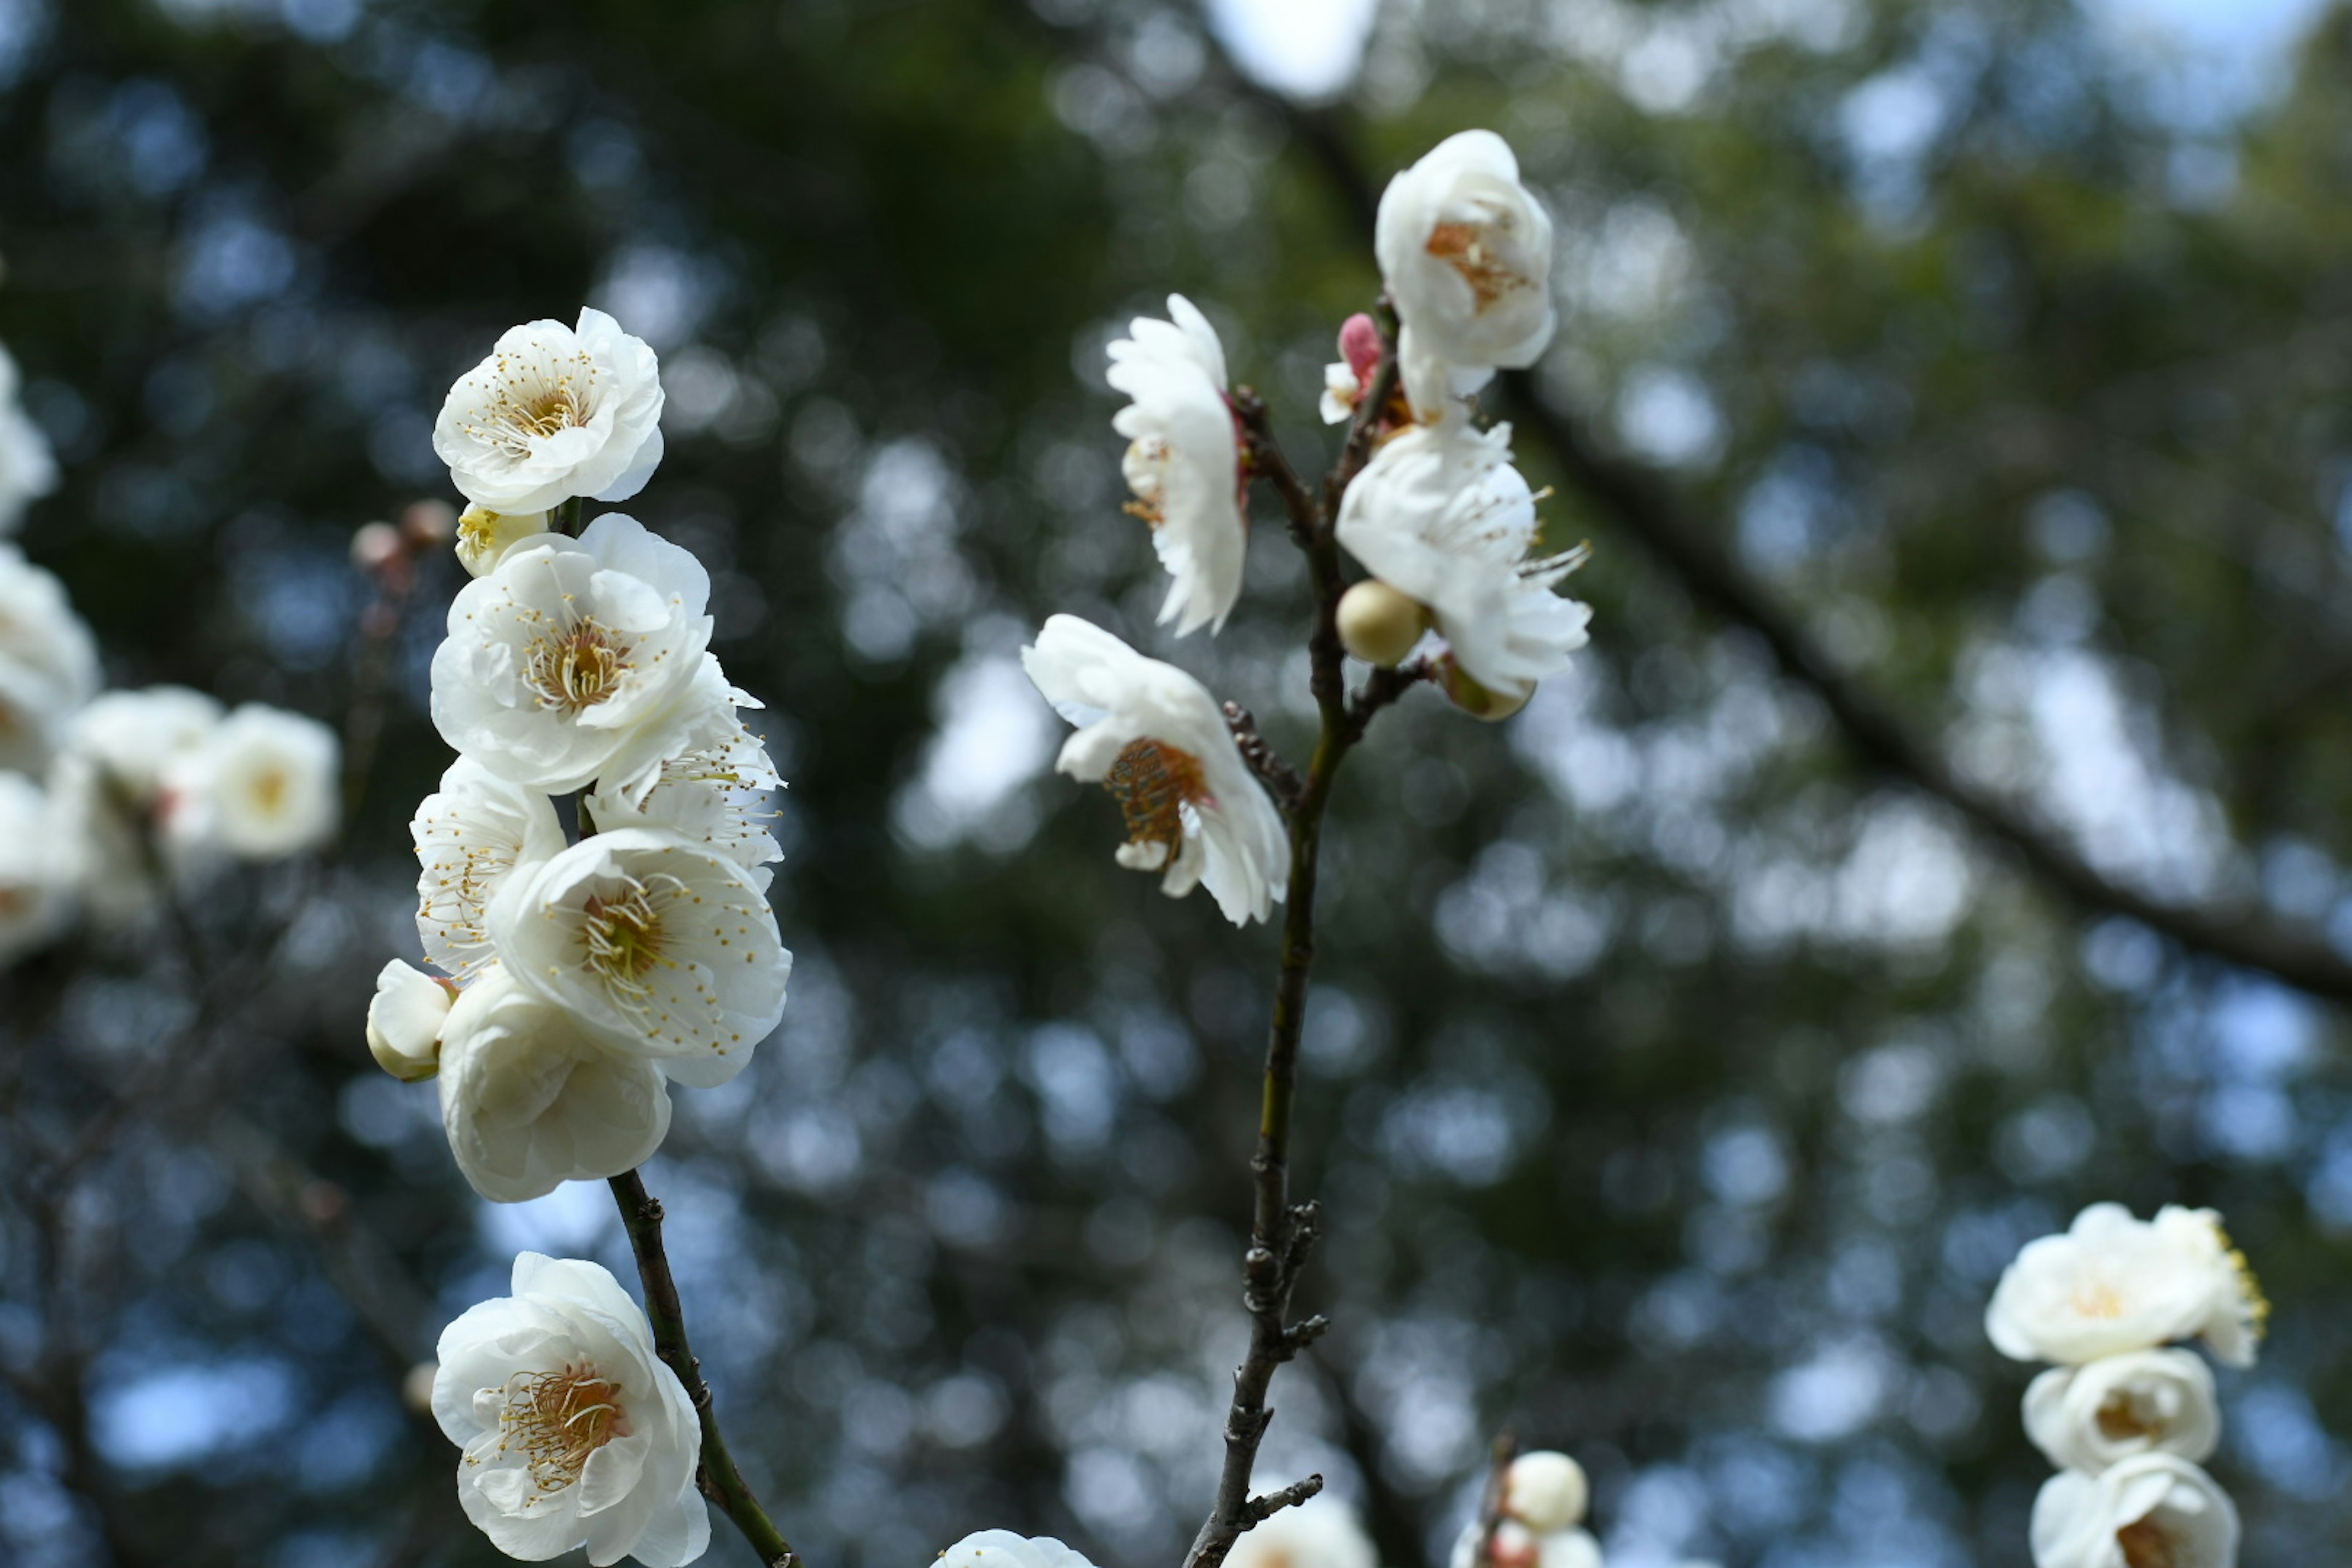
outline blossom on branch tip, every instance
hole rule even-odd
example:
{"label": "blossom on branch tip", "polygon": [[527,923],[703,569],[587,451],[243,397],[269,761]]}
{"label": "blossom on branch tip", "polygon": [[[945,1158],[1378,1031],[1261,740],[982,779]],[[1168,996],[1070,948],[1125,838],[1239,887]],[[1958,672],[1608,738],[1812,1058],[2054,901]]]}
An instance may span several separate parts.
{"label": "blossom on branch tip", "polygon": [[1280,815],[1243,759],[1215,698],[1190,674],[1139,654],[1114,636],[1076,616],[1059,614],[1048,619],[1034,645],[1023,650],[1024,669],[1048,701],[1076,729],[1059,752],[1057,770],[1083,782],[1103,784],[1119,804],[1128,836],[1116,855],[1122,867],[1162,873],[1162,892],[1179,898],[1202,883],[1234,924],[1268,918],[1272,903],[1286,898],[1289,842]]}
{"label": "blossom on branch tip", "polygon": [[1478,686],[1516,707],[1539,681],[1565,668],[1570,655],[1587,642],[1590,607],[1553,591],[1587,556],[1581,549],[1534,560],[1527,555],[1538,532],[1534,494],[1511,462],[1508,425],[1483,432],[1457,424],[1410,428],[1383,444],[1345,493],[1336,531],[1339,542],[1381,581],[1428,609],[1454,661]]}
{"label": "blossom on branch tip", "polygon": [[13,357],[5,347],[0,347],[0,534],[16,531],[29,502],[52,492],[59,474],[46,435],[24,412],[19,400],[19,371]]}
{"label": "blossom on branch tip", "polygon": [[1489,131],[1467,131],[1448,138],[1391,182],[1379,202],[1375,253],[1401,327],[1398,352],[1405,390],[1419,418],[1442,418],[1450,399],[1476,391],[1498,367],[1521,368],[1533,364],[1552,337],[1556,321],[1550,289],[1552,231],[1549,217],[1519,179],[1517,160],[1505,140]]}
{"label": "blossom on branch tip", "polygon": [[1234,1542],[1224,1560],[1229,1568],[1378,1568],[1378,1551],[1350,1505],[1328,1494],[1319,1494],[1301,1503],[1280,1509],[1251,1528]]}
{"label": "blossom on branch tip", "polygon": [[934,1568],[1094,1568],[1084,1555],[1053,1537],[1025,1538],[1009,1531],[992,1530],[971,1533],[938,1555]]}
{"label": "blossom on branch tip", "polygon": [[2160,1349],[2110,1355],[2079,1367],[2055,1367],[2037,1376],[2025,1395],[2023,1415],[2028,1436],[2057,1468],[2094,1474],[2140,1453],[2165,1452],[2196,1463],[2209,1458],[2218,1443],[2221,1421],[2211,1373],[2200,1358],[2186,1350]]}
{"label": "blossom on branch tip", "polygon": [[507,515],[543,512],[576,497],[611,502],[627,500],[642,489],[664,453],[658,424],[664,403],[656,357],[644,342],[623,331],[611,315],[583,308],[573,329],[548,319],[511,328],[499,339],[490,356],[455,383],[436,420],[433,444],[458,490],[476,505]]}
{"label": "blossom on branch tip", "polygon": [[488,929],[489,906],[521,868],[534,868],[565,848],[565,835],[547,795],[505,781],[468,757],[461,757],[445,772],[437,791],[421,802],[409,826],[419,862],[417,927],[426,959],[463,985],[498,957]]}
{"label": "blossom on branch tip", "polygon": [[2038,1494],[2032,1515],[2031,1540],[2035,1568],[2235,1568],[2240,1533],[2239,1514],[2228,1495],[2196,1464],[2168,1453],[2147,1453],[2119,1461],[2095,1477],[2069,1469],[2052,1478]]}
{"label": "blossom on branch tip", "polygon": [[479,505],[470,506],[458,517],[456,526],[456,554],[468,575],[478,578],[489,574],[513,548],[550,531],[549,513],[545,510],[514,513],[494,511]]}
{"label": "blossom on branch tip", "polygon": [[671,1079],[695,1087],[712,1087],[732,1079],[782,1018],[792,963],[768,904],[750,872],[728,857],[678,834],[660,829],[624,828],[597,833],[552,858],[490,910],[490,931],[497,951],[518,981],[611,1050],[656,1062]]}
{"label": "blossom on branch tip", "polygon": [[564,1181],[603,1179],[629,1171],[651,1157],[665,1140],[672,1116],[667,1080],[656,1063],[604,1050],[584,1038],[570,1015],[519,984],[503,967],[491,967],[457,995],[440,1028],[438,1060],[440,1103],[445,1131],[462,1173],[479,1194],[494,1202],[513,1203],[543,1196]]}
{"label": "blossom on branch tip", "polygon": [[437,1073],[441,1033],[457,994],[455,987],[395,959],[388,963],[377,976],[377,989],[366,1014],[366,1038],[372,1056],[383,1070],[404,1082],[424,1081]]}
{"label": "blossom on branch tip", "polygon": [[172,805],[163,823],[173,847],[185,856],[220,851],[247,860],[276,859],[320,847],[332,838],[341,822],[341,743],[335,732],[314,719],[260,704],[244,704],[212,728],[200,746],[176,755],[165,767],[163,790]]}
{"label": "blossom on branch tip", "polygon": [[448,634],[432,662],[432,714],[444,741],[501,777],[556,794],[581,787],[610,771],[648,775],[688,730],[693,715],[681,705],[696,687],[711,632],[708,575],[692,554],[616,512],[598,518],[576,541],[560,536],[508,554],[494,572],[459,590],[447,615]]}
{"label": "blossom on branch tip", "polygon": [[2213,1332],[2251,1361],[2253,1333],[2266,1310],[2242,1258],[2226,1248],[2209,1211],[2168,1210],[2157,1222],[2140,1222],[2121,1205],[2109,1203],[2084,1208],[2067,1232],[2030,1242],[2003,1273],[1987,1310],[1986,1329],[1995,1347],[2009,1357],[2073,1365]]}
{"label": "blossom on branch tip", "polygon": [[1176,623],[1179,637],[1207,625],[1220,630],[1239,595],[1246,542],[1244,453],[1230,402],[1224,354],[1214,329],[1191,301],[1172,294],[1168,300],[1171,321],[1140,317],[1130,322],[1130,336],[1109,344],[1108,384],[1133,400],[1114,416],[1114,428],[1130,440],[1121,468],[1135,499],[1127,509],[1150,524],[1155,551],[1172,580],[1158,621]]}
{"label": "blossom on branch tip", "polygon": [[29,563],[16,545],[0,543],[0,766],[33,774],[45,769],[65,737],[73,715],[99,691],[100,674],[96,646],[89,627],[73,611],[63,585],[54,574]]}
{"label": "blossom on branch tip", "polygon": [[525,1252],[515,1259],[510,1295],[477,1304],[445,1329],[437,1343],[431,1409],[444,1434],[462,1449],[457,1473],[458,1498],[467,1517],[502,1552],[525,1561],[543,1561],[583,1547],[596,1568],[633,1556],[649,1568],[682,1568],[708,1550],[710,1522],[695,1481],[702,1445],[698,1415],[675,1372],[658,1359],[647,1318],[608,1271],[595,1264]]}

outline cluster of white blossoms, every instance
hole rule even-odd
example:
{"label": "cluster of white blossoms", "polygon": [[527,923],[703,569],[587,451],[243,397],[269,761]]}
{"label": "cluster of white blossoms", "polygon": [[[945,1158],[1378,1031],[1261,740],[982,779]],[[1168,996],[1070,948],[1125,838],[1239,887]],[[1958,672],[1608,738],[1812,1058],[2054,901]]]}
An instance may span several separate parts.
{"label": "cluster of white blossoms", "polygon": [[[767,826],[777,770],[739,710],[759,705],[730,684],[713,654],[708,574],[692,554],[617,512],[570,532],[581,500],[623,500],[641,490],[660,458],[663,396],[655,353],[602,312],[583,310],[576,330],[546,321],[514,329],[448,394],[435,440],[469,508],[459,519],[456,552],[472,580],[455,596],[431,670],[433,721],[457,755],[410,824],[419,863],[417,931],[432,974],[395,959],[380,973],[366,1034],[378,1063],[404,1081],[437,1078],[442,1120],[457,1165],[482,1197],[511,1203],[633,1170],[658,1150],[671,1124],[670,1086],[715,1087],[736,1076],[782,1017],[792,962],[765,895],[782,849]],[[525,1255],[516,1265],[513,1298],[473,1309],[443,1336],[434,1409],[464,1454],[458,1481],[468,1516],[506,1552],[534,1561],[585,1545],[592,1563],[685,1563],[705,1550],[709,1522],[694,1484],[699,1427],[676,1376],[655,1357],[643,1315],[601,1268]],[[577,836],[568,833],[555,796],[571,795]]]}
{"label": "cluster of white blossoms", "polygon": [[[1507,717],[1586,642],[1589,608],[1555,592],[1585,552],[1538,554],[1537,498],[1511,461],[1508,426],[1479,429],[1465,399],[1501,368],[1530,365],[1552,336],[1551,227],[1499,136],[1474,131],[1452,137],[1392,182],[1381,205],[1376,249],[1399,330],[1391,346],[1370,316],[1350,317],[1339,332],[1343,360],[1330,368],[1321,410],[1333,422],[1353,419],[1388,357],[1400,364],[1402,394],[1369,417],[1376,449],[1345,490],[1337,539],[1372,574],[1341,596],[1337,630],[1350,654],[1391,668],[1427,646],[1430,673],[1455,704],[1483,718]],[[1231,735],[1220,705],[1196,679],[1074,616],[1054,616],[1024,658],[1039,690],[1079,730],[1060,752],[1059,771],[1109,790],[1125,818],[1119,864],[1157,874],[1171,897],[1203,885],[1234,923],[1265,919],[1287,892],[1288,836]],[[1223,627],[1242,591],[1252,447],[1216,330],[1191,300],[1171,295],[1167,321],[1141,317],[1109,349],[1108,384],[1129,399],[1113,423],[1129,440],[1123,472],[1171,584],[1158,617],[1179,636]]]}
{"label": "cluster of white blossoms", "polygon": [[1517,1457],[1505,1470],[1496,1520],[1490,1537],[1482,1520],[1470,1521],[1454,1544],[1449,1568],[1601,1568],[1602,1558],[1597,1541],[1581,1527],[1591,1494],[1583,1468],[1570,1455],[1542,1449]]}
{"label": "cluster of white blossoms", "polygon": [[[256,703],[227,711],[209,695],[174,686],[102,691],[98,647],[58,580],[10,543],[0,543],[0,964],[10,962],[63,933],[82,915],[106,929],[121,929],[149,913],[167,889],[194,886],[230,862],[278,860],[324,846],[339,828],[341,752],[335,733],[312,719]],[[44,437],[17,405],[15,361],[0,348],[0,533],[14,531],[26,504],[53,489],[58,470]]]}
{"label": "cluster of white blossoms", "polygon": [[2241,1526],[2233,1502],[2200,1466],[2217,1446],[2221,1426],[2212,1373],[2179,1342],[2200,1338],[2216,1357],[2235,1367],[2252,1364],[2269,1310],[2243,1255],[2232,1247],[2214,1212],[2168,1206],[2145,1223],[2116,1204],[2100,1204],[2082,1211],[2068,1232],[2031,1242],[2003,1274],[1988,1310],[1986,1329],[1996,1348],[2012,1359],[2056,1363],[2031,1384],[2023,1405],[2028,1436],[2061,1471],[2041,1491],[2032,1514],[2032,1544],[2036,1568],[2234,1568]]}

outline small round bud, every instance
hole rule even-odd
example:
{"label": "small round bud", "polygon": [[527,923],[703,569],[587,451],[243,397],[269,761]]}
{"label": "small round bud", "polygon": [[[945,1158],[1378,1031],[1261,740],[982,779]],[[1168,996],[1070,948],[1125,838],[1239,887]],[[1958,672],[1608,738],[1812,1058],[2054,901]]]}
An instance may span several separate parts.
{"label": "small round bud", "polygon": [[354,531],[351,542],[351,557],[355,565],[370,573],[381,571],[405,553],[400,531],[390,523],[378,521],[368,522]]}
{"label": "small round bud", "polygon": [[1549,1534],[1572,1527],[1582,1520],[1588,1504],[1589,1486],[1580,1463],[1566,1454],[1546,1450],[1528,1453],[1514,1460],[1505,1474],[1503,1512],[1539,1534]]}
{"label": "small round bud", "polygon": [[379,973],[376,994],[368,1009],[365,1036],[373,1057],[386,1072],[404,1082],[421,1081],[438,1073],[439,1033],[456,997],[453,986],[395,959]]}
{"label": "small round bud", "polygon": [[1345,362],[1357,377],[1360,386],[1368,391],[1373,379],[1383,348],[1378,327],[1370,314],[1360,312],[1349,317],[1343,322],[1338,337],[1339,347]]}
{"label": "small round bud", "polygon": [[432,1393],[438,1369],[436,1362],[429,1360],[414,1364],[401,1380],[401,1396],[404,1403],[415,1414],[428,1415],[432,1413]]}
{"label": "small round bud", "polygon": [[1454,705],[1473,716],[1492,722],[1509,718],[1526,705],[1533,689],[1515,694],[1501,693],[1485,686],[1462,670],[1458,663],[1449,656],[1438,661],[1437,682]]}
{"label": "small round bud", "polygon": [[412,547],[420,549],[440,544],[451,539],[457,528],[457,513],[448,502],[437,499],[420,500],[403,510],[400,519],[401,531]]}
{"label": "small round bud", "polygon": [[1349,587],[1342,595],[1336,613],[1340,640],[1349,653],[1380,668],[1393,668],[1407,657],[1428,627],[1428,613],[1419,603],[1379,579],[1367,579]]}

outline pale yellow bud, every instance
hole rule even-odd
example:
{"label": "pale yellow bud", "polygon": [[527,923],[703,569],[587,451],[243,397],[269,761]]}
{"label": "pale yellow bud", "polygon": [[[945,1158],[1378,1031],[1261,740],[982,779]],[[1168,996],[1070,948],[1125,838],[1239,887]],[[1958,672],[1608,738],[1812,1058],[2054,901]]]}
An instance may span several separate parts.
{"label": "pale yellow bud", "polygon": [[404,1082],[421,1081],[438,1073],[440,1029],[455,999],[454,987],[396,959],[386,964],[378,976],[377,992],[368,1009],[365,1033],[371,1054],[385,1071]]}
{"label": "pale yellow bud", "polygon": [[523,542],[550,531],[547,512],[509,514],[494,512],[478,505],[469,507],[457,520],[456,551],[461,564],[476,578],[489,574],[507,552]]}
{"label": "pale yellow bud", "polygon": [[1585,1474],[1576,1459],[1557,1451],[1541,1450],[1522,1455],[1512,1462],[1504,1478],[1503,1512],[1541,1536],[1571,1528],[1582,1520],[1590,1493]]}
{"label": "pale yellow bud", "polygon": [[1337,608],[1338,629],[1342,644],[1350,655],[1381,668],[1394,668],[1408,656],[1429,626],[1428,612],[1421,604],[1379,579],[1367,579],[1349,587],[1343,595]]}
{"label": "pale yellow bud", "polygon": [[351,555],[353,563],[364,571],[376,572],[403,554],[404,549],[399,531],[389,523],[379,521],[366,523],[354,531],[351,544]]}

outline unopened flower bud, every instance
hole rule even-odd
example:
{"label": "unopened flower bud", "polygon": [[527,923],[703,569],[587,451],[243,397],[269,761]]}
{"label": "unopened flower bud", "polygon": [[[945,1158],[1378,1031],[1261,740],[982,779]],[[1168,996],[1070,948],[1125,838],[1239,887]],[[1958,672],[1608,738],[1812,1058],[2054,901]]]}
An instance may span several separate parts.
{"label": "unopened flower bud", "polygon": [[401,1384],[401,1396],[404,1404],[415,1414],[430,1417],[432,1412],[432,1391],[438,1370],[437,1363],[429,1360],[415,1363],[404,1376]]}
{"label": "unopened flower bud", "polygon": [[471,576],[481,577],[490,573],[508,552],[524,541],[549,532],[548,514],[544,511],[527,513],[498,513],[477,505],[469,507],[456,521],[457,558]]}
{"label": "unopened flower bud", "polygon": [[1455,706],[1475,717],[1492,722],[1509,718],[1525,706],[1531,690],[1512,694],[1500,693],[1472,679],[1450,655],[1438,662],[1437,683]]}
{"label": "unopened flower bud", "polygon": [[411,546],[419,549],[443,543],[451,539],[457,528],[457,513],[450,504],[438,499],[427,499],[414,502],[403,510],[400,519],[401,532]]}
{"label": "unopened flower bud", "polygon": [[440,1031],[455,999],[455,988],[396,959],[386,964],[378,976],[376,994],[367,1012],[366,1035],[371,1052],[383,1069],[406,1083],[433,1078],[438,1070]]}
{"label": "unopened flower bud", "polygon": [[1570,1528],[1582,1521],[1588,1503],[1589,1489],[1585,1474],[1576,1460],[1562,1452],[1544,1450],[1527,1453],[1514,1460],[1505,1474],[1503,1512],[1539,1534],[1549,1534]]}
{"label": "unopened flower bud", "polygon": [[1393,668],[1407,657],[1429,626],[1427,612],[1421,604],[1377,578],[1358,583],[1344,592],[1337,609],[1338,629],[1342,644],[1350,654],[1380,668]]}
{"label": "unopened flower bud", "polygon": [[370,521],[355,531],[351,542],[351,556],[354,564],[370,573],[380,571],[404,554],[404,548],[399,530],[386,521]]}

